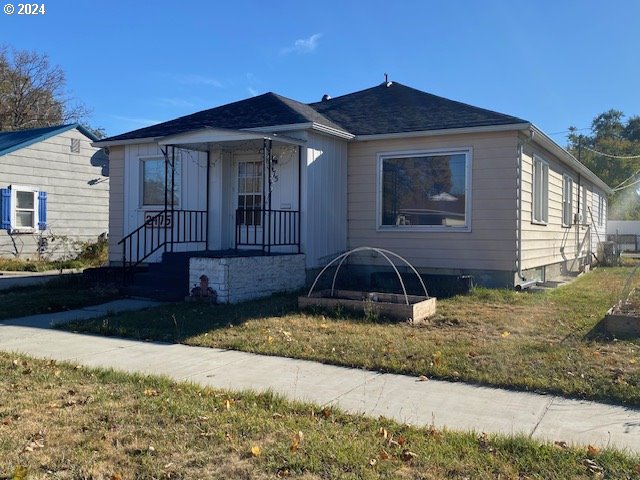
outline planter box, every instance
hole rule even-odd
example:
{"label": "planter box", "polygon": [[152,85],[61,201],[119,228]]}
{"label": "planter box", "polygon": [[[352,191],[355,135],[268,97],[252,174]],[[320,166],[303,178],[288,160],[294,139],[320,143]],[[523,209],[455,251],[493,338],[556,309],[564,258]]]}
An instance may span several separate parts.
{"label": "planter box", "polygon": [[359,312],[371,312],[394,319],[404,321],[408,320],[414,323],[420,323],[436,313],[436,298],[430,298],[423,296],[408,295],[408,306],[404,295],[372,292],[366,292],[343,290],[335,290],[332,297],[330,289],[315,292],[310,296],[298,296],[298,306],[301,308],[317,306],[325,308],[334,308],[338,306]]}
{"label": "planter box", "polygon": [[617,306],[608,311],[604,318],[603,325],[605,332],[617,338],[621,338],[640,337],[640,316],[636,315],[619,312]]}

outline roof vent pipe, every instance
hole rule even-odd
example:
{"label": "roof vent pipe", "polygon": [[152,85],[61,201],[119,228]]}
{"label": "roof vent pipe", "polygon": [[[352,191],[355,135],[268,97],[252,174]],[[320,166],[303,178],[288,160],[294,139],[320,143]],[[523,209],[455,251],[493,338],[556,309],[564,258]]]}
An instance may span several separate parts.
{"label": "roof vent pipe", "polygon": [[322,102],[325,102],[331,99],[332,97],[330,95],[326,94],[324,94],[321,99]]}

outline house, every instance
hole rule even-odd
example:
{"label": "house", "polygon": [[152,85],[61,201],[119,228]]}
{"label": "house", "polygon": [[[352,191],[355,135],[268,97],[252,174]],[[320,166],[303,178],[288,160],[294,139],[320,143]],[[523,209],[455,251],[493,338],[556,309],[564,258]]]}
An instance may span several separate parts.
{"label": "house", "polygon": [[77,123],[57,126],[16,131],[0,132],[0,199],[1,205],[0,256],[35,259],[39,258],[56,259],[74,254],[73,242],[97,241],[98,236],[108,231],[108,158],[102,150],[91,145],[98,138]]}
{"label": "house", "polygon": [[[236,301],[253,296],[250,283],[268,291],[267,284],[282,289],[299,287],[339,253],[361,246],[385,248],[403,256],[423,274],[471,275],[477,284],[510,287],[552,279],[566,272],[583,270],[589,263],[606,224],[607,185],[529,121],[439,97],[390,81],[371,88],[307,105],[271,92],[102,140],[93,145],[109,148],[111,167],[110,224],[110,261],[114,264],[156,263],[176,252],[191,256],[189,286],[204,274],[225,301]],[[388,268],[372,257],[350,259],[350,268],[367,278]]]}

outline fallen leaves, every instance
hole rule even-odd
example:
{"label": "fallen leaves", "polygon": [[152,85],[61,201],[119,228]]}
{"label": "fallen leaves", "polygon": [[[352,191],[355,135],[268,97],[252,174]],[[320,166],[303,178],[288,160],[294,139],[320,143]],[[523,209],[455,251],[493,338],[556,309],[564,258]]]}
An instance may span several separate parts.
{"label": "fallen leaves", "polygon": [[27,443],[23,448],[22,453],[28,453],[33,452],[36,450],[41,449],[45,447],[44,441],[46,432],[42,430],[35,434],[30,437]]}
{"label": "fallen leaves", "polygon": [[300,447],[304,439],[304,435],[302,431],[299,431],[293,435],[291,439],[291,444],[289,448],[290,451],[297,451]]}
{"label": "fallen leaves", "polygon": [[590,457],[594,457],[599,453],[599,449],[596,447],[590,444],[587,447],[587,453]]}
{"label": "fallen leaves", "polygon": [[500,336],[502,337],[500,338],[506,338],[510,336],[512,334],[508,331],[503,331]]}
{"label": "fallen leaves", "polygon": [[[398,435],[396,439],[385,427],[380,427],[378,434],[383,440],[387,449],[382,448],[377,456],[382,460],[391,460],[395,456],[403,461],[408,462],[419,457],[417,454],[407,448],[405,448],[408,442],[407,438],[402,435]],[[391,451],[387,451],[388,448]]]}
{"label": "fallen leaves", "polygon": [[251,454],[254,458],[257,457],[259,457],[261,454],[261,448],[257,445],[253,445],[250,450]]}
{"label": "fallen leaves", "polygon": [[147,396],[152,397],[156,397],[160,395],[160,391],[156,389],[152,388],[148,388],[144,390],[144,395]]}

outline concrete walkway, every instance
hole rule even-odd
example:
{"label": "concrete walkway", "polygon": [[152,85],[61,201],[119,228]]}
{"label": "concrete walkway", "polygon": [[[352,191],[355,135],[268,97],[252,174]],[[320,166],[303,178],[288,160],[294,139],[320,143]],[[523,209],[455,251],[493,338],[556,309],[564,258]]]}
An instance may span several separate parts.
{"label": "concrete walkway", "polygon": [[189,381],[205,386],[235,390],[274,391],[290,399],[312,402],[321,405],[336,405],[349,412],[391,418],[400,422],[416,425],[431,425],[452,430],[473,430],[480,432],[510,434],[522,433],[537,439],[583,445],[610,446],[640,455],[640,410],[556,397],[433,380],[423,381],[411,377],[324,365],[320,363],[217,349],[172,344],[154,343],[70,333],[47,328],[53,323],[76,319],[97,317],[109,311],[133,310],[152,306],[155,302],[124,300],[63,314],[41,315],[0,322],[0,350],[23,353],[34,357],[66,361],[92,367],[111,368],[123,371],[167,376],[178,381]]}
{"label": "concrete walkway", "polygon": [[64,269],[63,271],[55,270],[39,272],[0,271],[0,291],[18,287],[34,286],[38,286],[60,278],[66,275],[82,273],[82,269]]}

